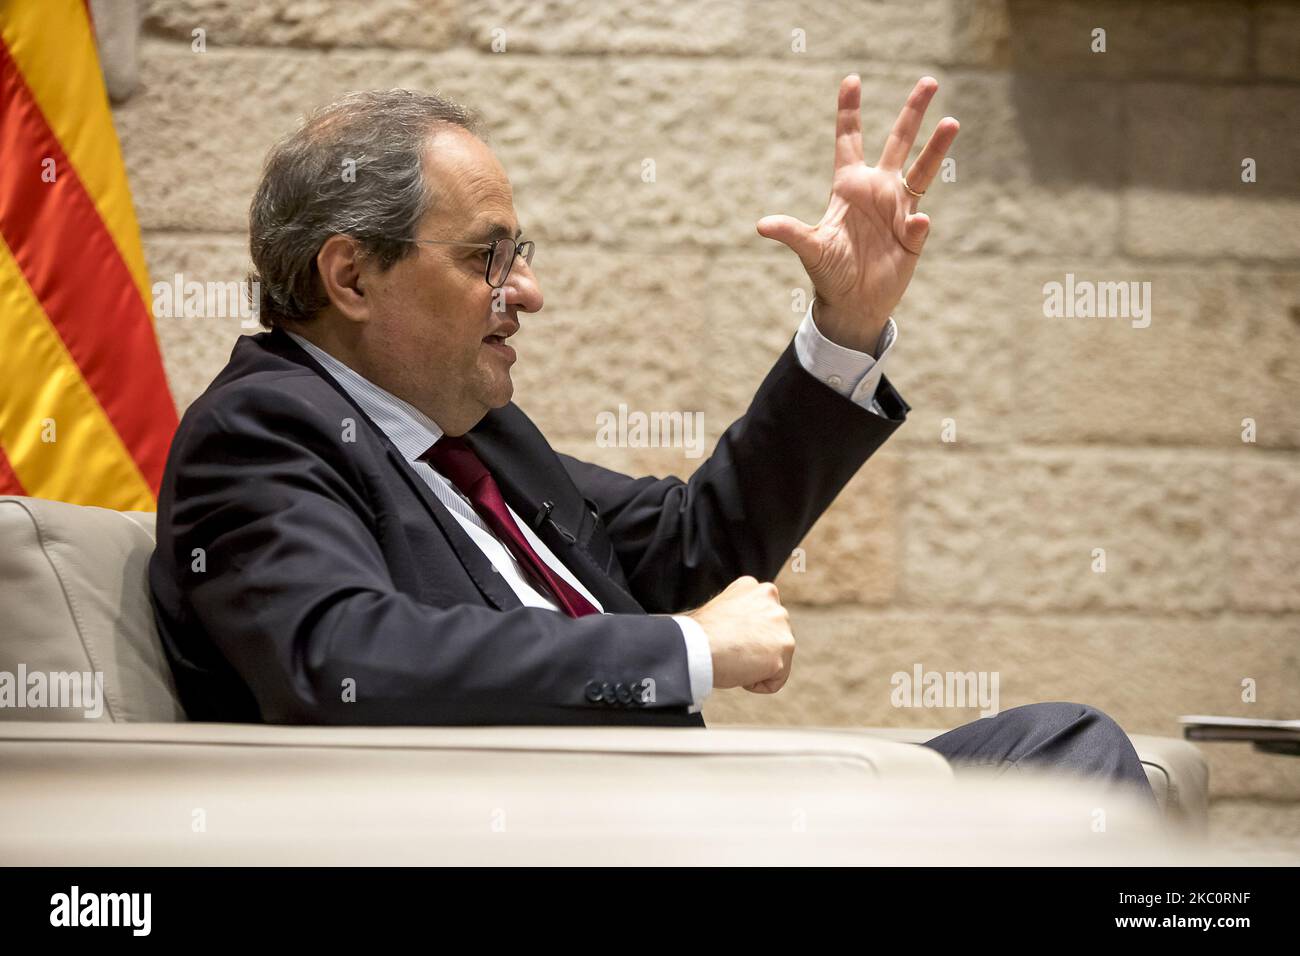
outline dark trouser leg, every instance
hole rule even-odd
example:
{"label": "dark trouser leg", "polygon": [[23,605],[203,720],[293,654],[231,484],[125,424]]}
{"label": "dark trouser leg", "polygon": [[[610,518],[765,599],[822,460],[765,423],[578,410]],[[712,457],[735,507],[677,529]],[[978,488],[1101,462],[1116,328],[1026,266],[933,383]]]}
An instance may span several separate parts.
{"label": "dark trouser leg", "polygon": [[1154,804],[1154,798],[1145,771],[1128,737],[1114,720],[1092,706],[1063,702],[1048,702],[1021,706],[966,724],[922,744],[944,755],[954,767],[1003,767],[1024,766],[1067,771],[1131,788]]}

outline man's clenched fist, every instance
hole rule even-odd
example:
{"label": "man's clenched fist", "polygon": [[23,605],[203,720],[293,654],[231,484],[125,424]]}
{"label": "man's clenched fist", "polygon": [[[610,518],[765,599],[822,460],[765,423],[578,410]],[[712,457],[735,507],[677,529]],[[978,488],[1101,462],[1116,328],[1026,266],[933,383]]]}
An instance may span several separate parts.
{"label": "man's clenched fist", "polygon": [[717,688],[742,687],[754,693],[776,693],[789,678],[795,645],[787,610],[782,606],[776,586],[770,582],[760,582],[751,575],[737,579],[713,599],[688,615],[701,625],[709,640],[713,663],[713,686]]}

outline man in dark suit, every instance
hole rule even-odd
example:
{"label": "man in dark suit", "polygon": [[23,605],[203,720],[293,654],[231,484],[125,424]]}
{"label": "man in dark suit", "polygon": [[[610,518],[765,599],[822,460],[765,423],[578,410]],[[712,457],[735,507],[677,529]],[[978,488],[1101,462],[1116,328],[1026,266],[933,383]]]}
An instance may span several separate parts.
{"label": "man in dark suit", "polygon": [[[158,626],[191,719],[346,724],[631,724],[701,727],[700,703],[715,686],[775,694],[789,678],[795,639],[771,578],[848,480],[905,419],[908,408],[881,370],[897,332],[890,315],[910,281],[930,223],[916,208],[958,130],[955,119],[942,120],[915,162],[902,172],[937,83],[924,77],[910,94],[875,168],[863,160],[859,79],[850,75],[839,91],[833,186],[828,211],[815,227],[781,215],[760,219],[758,233],[786,244],[801,258],[816,291],[802,325],[740,418],[690,480],[633,478],[555,452],[512,398],[513,334],[544,302],[505,172],[483,140],[475,115],[440,98],[403,91],[351,94],[321,111],[271,152],[250,215],[250,239],[266,332],[239,340],[227,366],[186,413],[174,440],[159,500],[158,543],[149,571]],[[1146,780],[1126,738],[1104,714],[1077,704],[1023,707],[946,734],[932,746],[971,762],[1052,762],[1101,776]]]}

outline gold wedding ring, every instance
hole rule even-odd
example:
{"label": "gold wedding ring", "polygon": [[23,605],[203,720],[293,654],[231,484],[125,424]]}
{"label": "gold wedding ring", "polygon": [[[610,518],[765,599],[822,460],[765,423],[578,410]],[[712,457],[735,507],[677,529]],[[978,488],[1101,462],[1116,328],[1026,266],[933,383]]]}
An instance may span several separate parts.
{"label": "gold wedding ring", "polygon": [[925,191],[916,191],[911,188],[905,176],[900,175],[905,190],[914,197],[919,198],[925,195]]}

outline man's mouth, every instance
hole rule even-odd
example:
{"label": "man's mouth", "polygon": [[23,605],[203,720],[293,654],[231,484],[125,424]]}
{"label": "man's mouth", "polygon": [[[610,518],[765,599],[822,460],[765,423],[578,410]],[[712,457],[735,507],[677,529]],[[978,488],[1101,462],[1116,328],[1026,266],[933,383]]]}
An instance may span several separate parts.
{"label": "man's mouth", "polygon": [[515,349],[506,342],[507,335],[495,334],[484,337],[482,341],[509,361],[512,362],[516,359]]}

